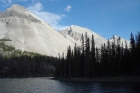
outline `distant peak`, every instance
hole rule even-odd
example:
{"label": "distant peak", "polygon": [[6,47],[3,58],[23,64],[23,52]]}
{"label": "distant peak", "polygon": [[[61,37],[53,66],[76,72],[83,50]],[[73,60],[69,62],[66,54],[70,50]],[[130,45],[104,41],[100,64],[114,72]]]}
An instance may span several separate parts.
{"label": "distant peak", "polygon": [[69,26],[72,27],[79,27],[81,26],[74,25]]}
{"label": "distant peak", "polygon": [[72,25],[68,28],[72,29],[76,27],[81,28],[81,27],[76,25]]}
{"label": "distant peak", "polygon": [[75,26],[75,25],[71,25],[70,28],[76,27]]}
{"label": "distant peak", "polygon": [[112,38],[117,39],[120,37],[118,36],[113,35],[111,39],[114,39]]}

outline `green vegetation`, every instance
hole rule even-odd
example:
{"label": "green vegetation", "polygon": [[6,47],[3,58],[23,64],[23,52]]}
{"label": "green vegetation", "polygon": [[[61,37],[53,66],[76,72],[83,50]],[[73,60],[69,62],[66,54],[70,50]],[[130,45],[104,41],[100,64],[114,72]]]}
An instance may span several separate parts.
{"label": "green vegetation", "polygon": [[5,51],[12,51],[16,49],[12,46],[5,45],[6,40],[7,41],[12,41],[10,39],[4,38],[2,39],[0,39],[0,48],[2,48],[4,52]]}
{"label": "green vegetation", "polygon": [[0,48],[4,49],[2,50],[5,51],[12,51],[16,49],[12,46],[5,45],[5,43],[4,42],[0,42]]}
{"label": "green vegetation", "polygon": [[57,63],[57,58],[47,56],[32,52],[23,51],[19,50],[16,50],[14,47],[6,45],[4,44],[6,43],[2,42],[0,44],[0,48],[4,50],[0,52],[0,53],[4,53],[5,54],[0,54],[0,77],[22,77],[39,76],[54,76],[55,72],[55,68]]}
{"label": "green vegetation", "polygon": [[12,41],[9,39],[3,38],[5,39],[0,39],[0,41]]}

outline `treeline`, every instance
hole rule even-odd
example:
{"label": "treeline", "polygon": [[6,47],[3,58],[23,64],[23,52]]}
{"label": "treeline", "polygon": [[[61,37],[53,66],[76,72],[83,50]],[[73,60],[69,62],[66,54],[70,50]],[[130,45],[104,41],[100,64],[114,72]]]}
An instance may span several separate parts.
{"label": "treeline", "polygon": [[104,43],[101,48],[99,48],[95,47],[94,37],[92,34],[92,39],[88,38],[87,33],[81,37],[82,41],[81,47],[77,47],[75,43],[75,46],[73,50],[69,45],[67,52],[67,55],[65,59],[64,54],[63,54],[62,58],[59,58],[59,63],[57,66],[56,70],[55,77],[64,77],[69,78],[74,77],[78,78],[81,77],[85,78],[102,77],[106,77],[119,76],[123,75],[136,76],[140,75],[140,34],[139,32],[134,36],[131,32],[130,39],[130,46],[127,45],[127,42],[124,43],[126,44],[121,43],[121,39],[120,37],[116,39],[114,37],[112,42],[108,41],[105,45]]}
{"label": "treeline", "polygon": [[25,51],[23,52],[19,50],[14,50],[16,49],[10,46],[5,45],[3,41],[1,44],[0,42],[0,77],[22,77],[39,76],[54,76],[55,72],[55,67],[58,62],[58,59],[53,57],[41,55],[36,53],[30,52]]}

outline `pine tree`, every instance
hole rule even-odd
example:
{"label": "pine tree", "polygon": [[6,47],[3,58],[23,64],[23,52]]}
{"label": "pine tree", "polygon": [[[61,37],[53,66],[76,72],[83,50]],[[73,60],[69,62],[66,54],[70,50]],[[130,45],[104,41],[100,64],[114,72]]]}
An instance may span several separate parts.
{"label": "pine tree", "polygon": [[136,58],[135,62],[136,60],[136,66],[135,71],[136,75],[140,75],[140,68],[139,70],[140,62],[140,32],[137,32],[136,39],[136,53],[135,58]]}
{"label": "pine tree", "polygon": [[82,33],[81,40],[82,40],[81,47],[81,56],[80,54],[81,58],[80,56],[81,62],[81,76],[84,77],[85,77],[85,50],[84,52],[85,48],[84,43],[84,37]]}
{"label": "pine tree", "polygon": [[71,77],[74,77],[74,54],[72,49],[71,56]]}
{"label": "pine tree", "polygon": [[87,35],[87,31],[85,34],[85,42],[86,40],[85,45],[85,77],[89,77],[89,70],[90,56],[90,44],[89,39]]}
{"label": "pine tree", "polygon": [[61,77],[64,77],[65,70],[64,63],[65,65],[64,55],[64,51],[61,59],[61,68],[60,66],[61,72]]}
{"label": "pine tree", "polygon": [[101,63],[100,61],[101,66],[100,71],[101,69],[101,75],[103,76],[107,76],[107,63],[106,65],[107,61],[107,54],[105,53],[107,53],[106,49],[106,45],[104,43],[101,48]]}
{"label": "pine tree", "polygon": [[112,68],[111,72],[112,70],[111,74],[112,76],[117,75],[116,68],[117,70],[116,65],[117,67],[116,60],[116,48],[115,41],[115,37],[113,35],[113,39],[111,47],[111,58],[112,64]]}
{"label": "pine tree", "polygon": [[130,54],[127,44],[126,40],[125,42],[125,47],[124,52],[122,66],[124,76],[125,75],[129,75],[131,66],[130,61]]}
{"label": "pine tree", "polygon": [[90,72],[89,74],[90,68],[90,42],[89,38],[87,38],[87,42],[86,53],[87,67],[87,77],[90,77]]}
{"label": "pine tree", "polygon": [[66,75],[67,77],[71,77],[71,47],[69,46],[67,54],[67,59],[66,68],[67,66]]}
{"label": "pine tree", "polygon": [[95,53],[96,57],[96,76],[101,76],[100,73],[101,69],[100,71],[100,61],[101,63],[100,59],[101,61],[100,56],[100,52],[99,51],[101,50],[96,47],[96,53],[95,51],[96,55]]}
{"label": "pine tree", "polygon": [[110,67],[112,67],[111,54],[111,47],[109,39],[108,38],[107,45],[107,54],[108,66],[108,75],[111,76],[111,72],[112,68]]}
{"label": "pine tree", "polygon": [[119,76],[120,71],[120,67],[121,57],[121,53],[120,40],[121,42],[120,37],[118,37],[117,40],[116,53],[116,71],[117,69],[116,73],[117,71],[117,76]]}
{"label": "pine tree", "polygon": [[135,43],[136,45],[135,40],[133,34],[131,32],[130,39],[130,46],[131,50],[130,55],[131,53],[130,57],[131,55],[131,64],[130,62],[131,68],[129,69],[132,69],[130,72],[131,75],[137,74],[136,73],[134,69],[136,68],[136,63],[135,58],[136,60],[135,56],[136,58],[136,48]]}
{"label": "pine tree", "polygon": [[124,59],[124,46],[122,41],[120,56],[120,66],[119,73],[120,75],[124,75],[122,66]]}
{"label": "pine tree", "polygon": [[[94,36],[92,34],[91,47],[91,55],[90,68],[90,73],[91,77],[96,77],[97,67],[96,59],[95,54],[95,47]],[[97,50],[97,52],[98,52],[98,51]]]}
{"label": "pine tree", "polygon": [[74,53],[74,57],[73,61],[74,61],[73,65],[74,77],[78,77],[78,73],[79,75],[78,71],[79,73],[78,69],[79,71],[78,64],[78,60],[79,62],[78,57],[78,53],[76,44],[75,42]]}

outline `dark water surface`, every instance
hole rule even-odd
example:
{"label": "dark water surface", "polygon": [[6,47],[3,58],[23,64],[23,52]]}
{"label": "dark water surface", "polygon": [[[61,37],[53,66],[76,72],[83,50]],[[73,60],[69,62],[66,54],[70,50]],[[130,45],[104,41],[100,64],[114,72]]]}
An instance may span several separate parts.
{"label": "dark water surface", "polygon": [[60,80],[54,80],[44,77],[45,78],[41,77],[42,78],[0,78],[0,93],[112,93],[116,92],[126,93],[140,93],[140,82],[104,82],[86,81],[78,81]]}

